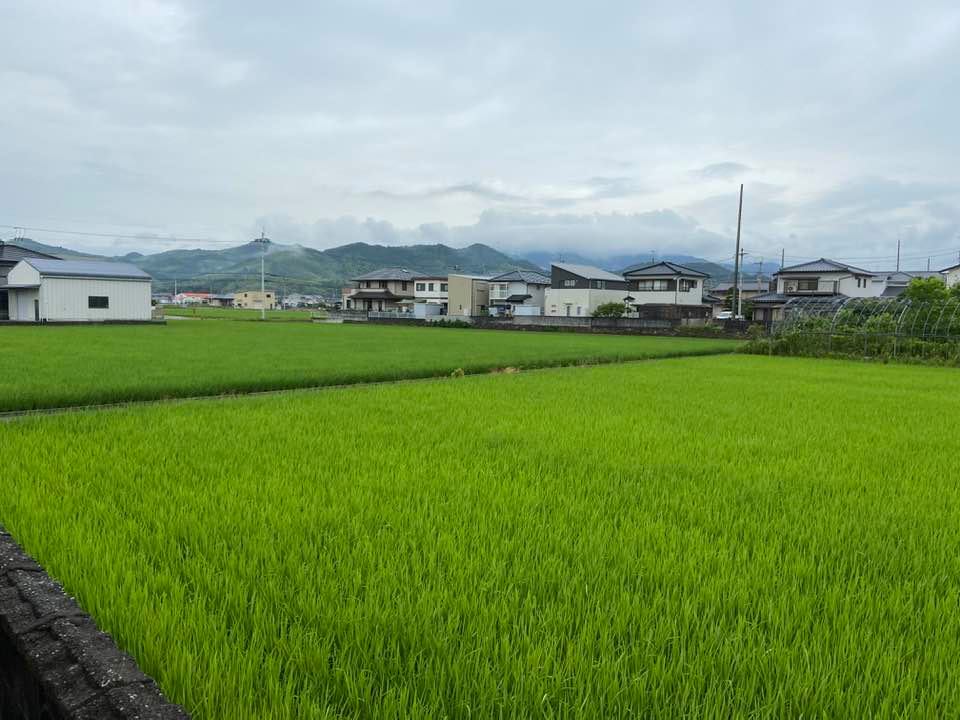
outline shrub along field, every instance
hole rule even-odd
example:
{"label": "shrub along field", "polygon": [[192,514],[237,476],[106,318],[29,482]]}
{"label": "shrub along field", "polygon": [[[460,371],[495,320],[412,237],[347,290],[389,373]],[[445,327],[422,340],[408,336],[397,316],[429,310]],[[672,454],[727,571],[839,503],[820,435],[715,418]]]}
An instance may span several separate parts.
{"label": "shrub along field", "polygon": [[179,321],[163,325],[0,327],[0,411],[263,390],[438,376],[462,367],[468,374],[505,366],[532,367],[728,352],[738,347],[735,341],[716,339],[530,333],[440,328],[282,323]]}
{"label": "shrub along field", "polygon": [[726,355],[642,364],[480,376],[430,382],[28,418],[0,426],[5,455],[0,520],[171,695],[199,718],[619,716],[939,717],[960,706],[960,490],[957,485],[960,375],[947,369]]}

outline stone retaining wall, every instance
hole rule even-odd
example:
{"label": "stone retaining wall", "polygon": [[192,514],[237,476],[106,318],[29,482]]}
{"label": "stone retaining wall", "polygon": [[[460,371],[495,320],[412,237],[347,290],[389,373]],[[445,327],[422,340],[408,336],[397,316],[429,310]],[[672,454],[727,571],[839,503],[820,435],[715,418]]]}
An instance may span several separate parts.
{"label": "stone retaining wall", "polygon": [[109,636],[98,629],[92,619],[16,543],[11,536],[0,528],[0,718],[18,720],[188,720],[187,712],[164,698],[154,681],[142,672],[131,657],[119,650]]}

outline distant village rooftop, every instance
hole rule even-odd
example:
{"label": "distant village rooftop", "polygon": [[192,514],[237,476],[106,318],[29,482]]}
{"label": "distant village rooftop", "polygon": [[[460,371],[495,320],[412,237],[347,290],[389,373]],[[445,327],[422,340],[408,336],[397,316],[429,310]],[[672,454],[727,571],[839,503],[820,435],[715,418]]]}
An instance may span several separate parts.
{"label": "distant village rooftop", "polygon": [[874,272],[843,263],[823,258],[808,262],[786,267],[780,269],[777,274],[790,273],[813,273],[836,272],[848,272],[852,274],[874,276]]}

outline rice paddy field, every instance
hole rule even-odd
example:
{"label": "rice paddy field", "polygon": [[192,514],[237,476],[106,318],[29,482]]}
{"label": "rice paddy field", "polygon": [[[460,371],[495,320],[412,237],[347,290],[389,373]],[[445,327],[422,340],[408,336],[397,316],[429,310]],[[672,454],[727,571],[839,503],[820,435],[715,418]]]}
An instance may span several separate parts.
{"label": "rice paddy field", "polygon": [[314,316],[326,316],[325,311],[304,309],[286,309],[268,310],[262,314],[260,310],[245,308],[224,308],[204,306],[198,307],[171,305],[166,305],[162,307],[164,317],[210,319],[245,321],[261,321],[261,316],[265,315],[266,321],[287,322],[311,322]]}
{"label": "rice paddy field", "polygon": [[198,718],[779,717],[944,717],[960,708],[960,460],[960,375],[951,369],[728,355],[469,377],[27,418],[0,425],[4,462],[0,520],[162,687]]}
{"label": "rice paddy field", "polygon": [[163,325],[2,327],[0,333],[0,411],[257,391],[438,376],[460,368],[469,373],[507,366],[531,367],[732,352],[739,343],[720,339],[594,335],[439,328],[321,324],[288,322],[268,323],[182,320]]}

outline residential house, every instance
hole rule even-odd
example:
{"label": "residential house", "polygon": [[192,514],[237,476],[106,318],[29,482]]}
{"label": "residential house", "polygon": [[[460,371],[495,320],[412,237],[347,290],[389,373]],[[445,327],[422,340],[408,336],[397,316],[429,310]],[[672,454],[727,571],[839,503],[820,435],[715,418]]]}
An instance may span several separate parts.
{"label": "residential house", "polygon": [[449,285],[447,276],[417,276],[414,281],[414,312],[417,317],[426,317],[430,315],[439,315],[446,314],[448,309]]}
{"label": "residential house", "polygon": [[207,304],[216,307],[234,307],[235,297],[233,294],[211,294],[207,299]]}
{"label": "residential house", "polygon": [[[0,285],[5,285],[8,273],[17,263],[27,258],[60,259],[54,256],[32,250],[12,243],[0,241]],[[0,290],[0,320],[5,320],[9,318],[9,299],[7,291]]]}
{"label": "residential house", "polygon": [[211,293],[207,292],[180,292],[173,296],[175,303],[179,305],[192,305],[201,304],[206,305],[208,304]]}
{"label": "residential house", "polygon": [[355,287],[343,289],[341,302],[344,309],[351,310],[382,311],[408,311],[414,300],[414,281],[423,274],[404,268],[393,267],[377,270],[357,276],[350,281],[355,282]]}
{"label": "residential house", "polygon": [[883,293],[882,283],[874,283],[875,273],[837,261],[821,258],[814,261],[783,268],[774,275],[776,289],[751,298],[754,321],[767,322],[783,320],[783,307],[793,298],[815,297],[827,300],[841,300],[848,297],[876,297]]}
{"label": "residential house", "polygon": [[628,283],[629,294],[623,301],[632,310],[629,315],[644,319],[694,321],[705,321],[711,314],[710,304],[703,301],[704,283],[710,275],[673,262],[663,261],[629,267],[622,272]]}
{"label": "residential house", "polygon": [[949,289],[950,288],[960,283],[960,263],[946,268],[940,271],[940,274]]}
{"label": "residential house", "polygon": [[151,293],[152,283],[150,275],[131,264],[100,261],[82,261],[41,258],[24,258],[8,272],[5,283],[0,289],[8,294],[8,312],[10,320],[20,322],[93,322],[116,321],[150,321],[152,313]]}
{"label": "residential house", "polygon": [[272,310],[277,308],[276,294],[271,290],[260,291],[258,290],[252,290],[248,291],[239,291],[233,295],[233,306],[237,308],[264,310]]}
{"label": "residential house", "polygon": [[563,263],[554,263],[551,267],[551,285],[545,290],[544,305],[544,314],[548,316],[557,316],[580,317],[591,316],[599,305],[612,302],[623,302],[628,295],[628,281],[622,276],[591,266]]}
{"label": "residential house", "polygon": [[926,279],[932,277],[943,280],[939,271],[903,271],[893,270],[891,271],[877,271],[873,279],[875,295],[888,298],[893,297],[898,297],[914,279]]}
{"label": "residential house", "polygon": [[[734,285],[733,281],[717,283],[704,291],[703,303],[710,305],[712,316],[716,317],[722,312],[729,309],[727,305],[727,299]],[[773,284],[771,280],[767,278],[742,280],[740,286],[741,299],[745,302],[749,301],[755,296],[769,292]]]}
{"label": "residential house", "polygon": [[488,315],[490,301],[489,296],[490,290],[488,277],[462,274],[451,274],[448,278],[448,315],[460,319],[468,319],[472,317],[484,317]]}
{"label": "residential house", "polygon": [[527,270],[514,270],[490,278],[490,311],[495,314],[538,316],[543,314],[545,293],[551,284],[551,278],[542,272]]}

